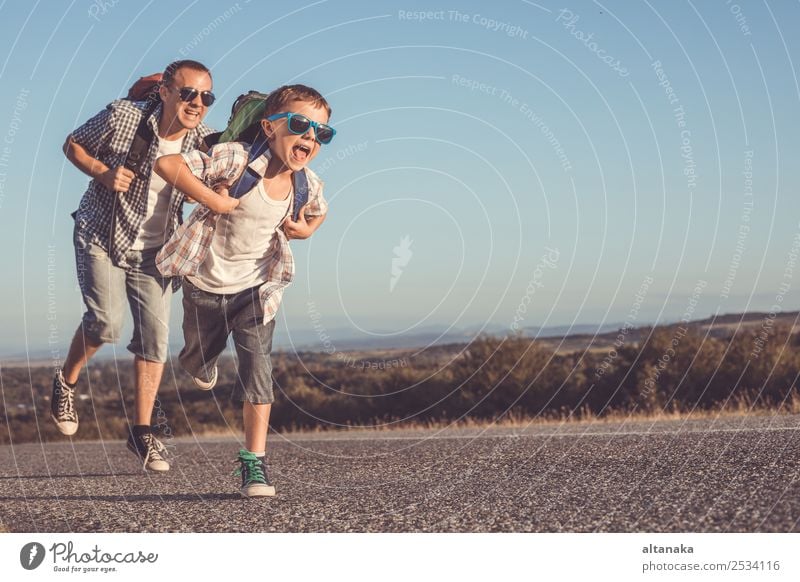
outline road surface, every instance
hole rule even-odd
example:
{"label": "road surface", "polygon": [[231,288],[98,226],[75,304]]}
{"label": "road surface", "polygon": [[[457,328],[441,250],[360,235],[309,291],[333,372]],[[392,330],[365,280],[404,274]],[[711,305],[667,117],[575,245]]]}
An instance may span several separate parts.
{"label": "road surface", "polygon": [[239,496],[233,460],[240,444],[233,438],[175,439],[167,444],[175,453],[173,470],[166,474],[145,474],[122,442],[64,442],[0,447],[0,531],[22,532],[157,531],[222,532],[680,532],[798,531],[800,515],[800,416],[742,417],[688,421],[550,424],[518,428],[370,431],[270,436],[269,457],[278,496],[250,501]]}

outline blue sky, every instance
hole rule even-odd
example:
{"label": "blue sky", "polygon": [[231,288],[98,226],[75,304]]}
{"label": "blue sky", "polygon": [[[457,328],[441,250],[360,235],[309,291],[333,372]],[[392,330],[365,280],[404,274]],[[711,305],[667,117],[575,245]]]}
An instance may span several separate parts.
{"label": "blue sky", "polygon": [[[268,90],[284,83],[301,82],[318,88],[332,104],[337,137],[312,164],[324,178],[331,211],[323,228],[309,241],[293,242],[299,277],[287,293],[280,322],[281,338],[314,326],[309,301],[327,329],[351,328],[364,335],[395,335],[428,329],[534,326],[623,321],[640,302],[634,324],[677,320],[686,312],[694,287],[704,281],[694,316],[771,308],[780,293],[784,311],[797,309],[800,281],[790,261],[800,220],[798,190],[798,44],[788,24],[800,21],[798,3],[670,2],[460,3],[402,2],[353,3],[334,0],[284,5],[262,2],[137,3],[125,1],[45,3],[10,1],[0,3],[0,234],[4,280],[0,293],[0,355],[66,345],[80,318],[69,213],[75,209],[88,181],[60,153],[65,136],[139,78],[178,58],[195,58],[212,68],[218,100],[206,119],[211,126],[224,127],[233,99],[249,89]],[[174,300],[173,337],[180,341],[180,305]]]}

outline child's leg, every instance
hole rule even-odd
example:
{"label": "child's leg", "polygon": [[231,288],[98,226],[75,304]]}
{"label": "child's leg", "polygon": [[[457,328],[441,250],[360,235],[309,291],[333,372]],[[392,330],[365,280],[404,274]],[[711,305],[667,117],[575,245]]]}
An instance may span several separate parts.
{"label": "child's leg", "polygon": [[246,448],[240,450],[237,459],[240,466],[236,474],[241,476],[240,494],[246,498],[261,497],[270,497],[276,495],[276,489],[270,478],[266,458],[266,437],[271,404],[256,404],[245,402],[243,406],[244,422],[246,437]]}
{"label": "child's leg", "polygon": [[271,321],[266,325],[261,325],[262,312],[257,291],[253,289],[251,293],[244,293],[235,300],[241,303],[241,309],[237,309],[233,325],[233,337],[238,359],[237,374],[233,397],[243,402],[243,416],[246,438],[245,449],[239,451],[238,459],[242,478],[240,493],[246,497],[263,497],[275,495],[276,490],[269,477],[265,456],[269,417],[274,396],[272,386],[272,369],[270,355],[275,322]]}
{"label": "child's leg", "polygon": [[271,409],[271,404],[256,404],[248,402],[244,402],[243,407],[243,416],[245,435],[245,446],[247,450],[257,455],[265,454],[269,417]]}
{"label": "child's leg", "polygon": [[272,368],[270,355],[272,344],[272,338],[275,322],[271,321],[266,326],[258,322],[250,327],[234,329],[233,337],[238,359],[237,378],[234,395],[243,401],[243,417],[247,449],[253,453],[265,452],[269,417],[274,397],[272,383]]}
{"label": "child's leg", "polygon": [[231,321],[232,333],[238,361],[236,382],[232,396],[243,403],[243,416],[247,449],[254,453],[263,453],[266,448],[266,440],[271,404],[274,400],[272,381],[271,351],[275,320],[263,324],[263,311],[257,287],[238,294],[231,309]]}

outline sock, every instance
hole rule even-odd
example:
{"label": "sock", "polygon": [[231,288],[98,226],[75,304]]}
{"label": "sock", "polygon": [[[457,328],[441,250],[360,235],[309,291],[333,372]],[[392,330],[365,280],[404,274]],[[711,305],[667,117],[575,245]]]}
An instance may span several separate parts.
{"label": "sock", "polygon": [[249,452],[258,458],[262,458],[265,457],[265,451],[259,452],[248,451],[250,450],[247,451]]}
{"label": "sock", "polygon": [[140,437],[145,434],[151,433],[153,431],[149,425],[134,425],[132,430],[132,434],[136,437]]}

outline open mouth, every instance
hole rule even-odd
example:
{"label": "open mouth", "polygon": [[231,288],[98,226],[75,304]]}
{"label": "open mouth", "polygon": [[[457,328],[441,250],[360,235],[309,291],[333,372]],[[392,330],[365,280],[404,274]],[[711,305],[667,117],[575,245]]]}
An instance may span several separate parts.
{"label": "open mouth", "polygon": [[297,161],[301,162],[305,162],[309,157],[311,152],[311,148],[302,144],[298,144],[292,147],[292,155]]}
{"label": "open mouth", "polygon": [[187,117],[191,119],[199,119],[200,113],[199,111],[195,111],[185,110],[184,112]]}

